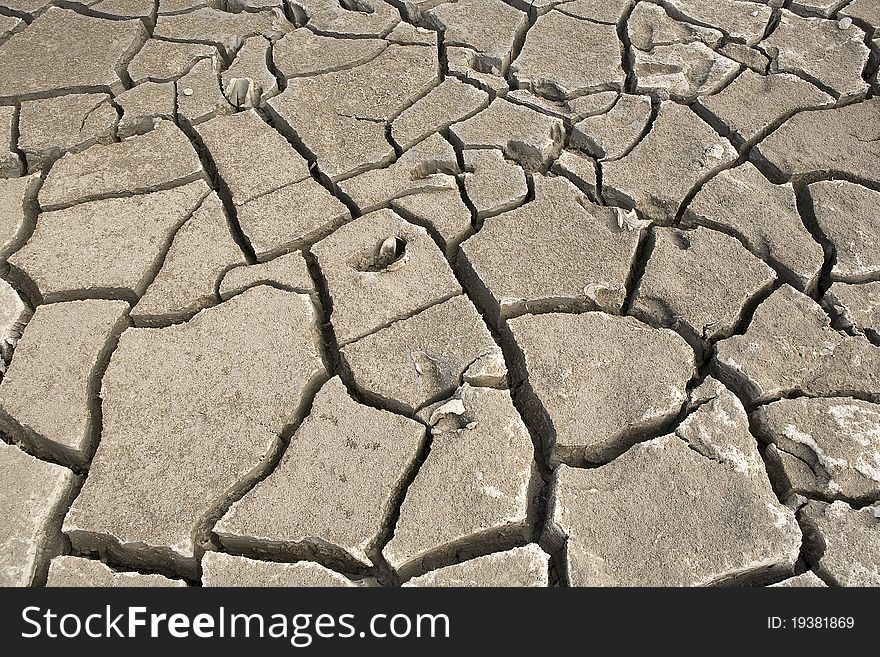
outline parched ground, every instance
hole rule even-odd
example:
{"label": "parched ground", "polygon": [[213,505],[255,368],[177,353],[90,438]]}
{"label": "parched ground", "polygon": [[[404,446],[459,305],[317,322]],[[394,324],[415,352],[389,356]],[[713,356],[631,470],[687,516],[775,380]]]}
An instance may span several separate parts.
{"label": "parched ground", "polygon": [[880,585],[880,97],[880,0],[387,0],[0,0],[0,568],[2,585],[514,585]]}

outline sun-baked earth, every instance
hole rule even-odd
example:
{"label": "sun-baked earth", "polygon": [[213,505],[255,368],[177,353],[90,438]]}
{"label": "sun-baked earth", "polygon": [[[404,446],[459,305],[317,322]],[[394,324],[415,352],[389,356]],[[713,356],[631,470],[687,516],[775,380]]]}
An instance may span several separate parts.
{"label": "sun-baked earth", "polygon": [[515,586],[880,585],[880,1],[867,0],[0,0],[0,584],[10,586]]}

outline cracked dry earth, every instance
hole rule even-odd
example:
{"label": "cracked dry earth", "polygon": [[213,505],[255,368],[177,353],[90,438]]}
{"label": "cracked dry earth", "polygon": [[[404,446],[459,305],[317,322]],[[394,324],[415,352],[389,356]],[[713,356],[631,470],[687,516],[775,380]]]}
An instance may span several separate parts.
{"label": "cracked dry earth", "polygon": [[5,585],[288,586],[880,585],[880,11],[878,0],[456,0],[0,0],[0,325],[3,371],[0,386],[0,583]]}

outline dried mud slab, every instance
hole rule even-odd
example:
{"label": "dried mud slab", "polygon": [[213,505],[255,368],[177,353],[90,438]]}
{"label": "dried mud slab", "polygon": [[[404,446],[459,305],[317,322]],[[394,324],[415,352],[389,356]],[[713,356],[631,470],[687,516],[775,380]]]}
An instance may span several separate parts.
{"label": "dried mud slab", "polygon": [[128,64],[127,71],[134,84],[139,85],[147,81],[160,82],[172,81],[183,77],[200,59],[214,59],[217,55],[217,50],[215,46],[205,44],[149,39]]}
{"label": "dried mud slab", "polygon": [[597,161],[581,152],[566,150],[561,153],[559,157],[553,164],[551,171],[557,175],[565,178],[587,194],[591,200],[596,201],[601,195],[601,186],[599,182],[599,165]]}
{"label": "dried mud slab", "polygon": [[540,170],[558,156],[562,148],[564,137],[563,120],[535,112],[506,100],[498,98],[477,115],[450,127],[450,140],[458,149],[485,148],[497,148],[502,150],[507,158],[517,161],[527,171]]}
{"label": "dried mud slab", "polygon": [[198,127],[197,131],[214,162],[218,173],[232,194],[233,202],[238,206],[290,184],[310,177],[308,164],[290,145],[284,137],[274,130],[254,111],[250,110],[227,117],[218,117]]}
{"label": "dried mud slab", "polygon": [[700,41],[685,44],[675,43],[670,45],[654,47],[649,54],[634,49],[634,69],[637,80],[636,91],[653,95],[663,100],[671,99],[686,103],[693,101],[698,97],[714,94],[722,89],[736,74],[739,69],[737,62],[716,52]]}
{"label": "dried mud slab", "polygon": [[[57,7],[50,7],[24,29],[12,35],[0,45],[0,68],[5,72],[0,85],[0,99],[26,98],[57,91],[80,92],[106,91],[116,95],[126,89],[121,74],[127,60],[133,56],[147,38],[146,26],[139,20],[120,21],[95,18]],[[70,52],[77,52],[76,59],[70,60]],[[88,33],[88,39],[81,38]]]}
{"label": "dried mud slab", "polygon": [[226,53],[234,53],[247,37],[261,35],[269,38],[281,36],[286,30],[286,21],[278,13],[266,11],[232,13],[218,10],[211,7],[203,7],[187,13],[171,15],[159,14],[152,37],[173,41],[187,41],[212,45],[222,49]]}
{"label": "dried mud slab", "polygon": [[464,179],[464,185],[467,196],[477,213],[477,219],[484,219],[518,207],[524,203],[529,192],[527,179],[522,168],[506,159],[499,149],[471,149],[464,152],[464,160],[466,172]]}
{"label": "dried mud slab", "polygon": [[652,112],[650,99],[644,96],[622,94],[612,108],[606,113],[588,117],[574,125],[568,147],[581,150],[600,160],[613,160],[625,156],[639,140],[648,127]]}
{"label": "dried mud slab", "polygon": [[447,128],[452,124],[475,114],[489,104],[489,97],[487,93],[468,84],[461,82],[453,77],[447,77],[437,86],[398,115],[391,124],[391,136],[402,149],[409,149],[419,141]]}
{"label": "dried mud slab", "polygon": [[178,114],[182,123],[190,126],[194,126],[219,116],[226,116],[234,113],[235,109],[227,99],[218,83],[217,72],[219,65],[219,60],[200,59],[187,74],[178,80],[176,102]]}
{"label": "dried mud slab", "polygon": [[880,99],[873,98],[834,109],[806,111],[796,115],[757,146],[754,152],[782,178],[814,174],[852,176],[880,185],[880,176],[876,163],[880,157]]}
{"label": "dried mud slab", "polygon": [[837,98],[845,100],[864,96],[869,87],[862,77],[870,52],[865,44],[865,33],[850,20],[848,26],[841,22],[809,17],[801,17],[783,8],[779,13],[779,23],[771,35],[761,43],[761,47],[771,58],[771,71],[776,72],[791,72],[812,80],[833,92]]}
{"label": "dried mud slab", "polygon": [[33,220],[37,213],[36,195],[41,183],[40,174],[35,174],[21,178],[0,179],[0,261],[4,260],[16,250],[21,247],[33,228]]}
{"label": "dried mud slab", "polygon": [[[32,315],[32,310],[23,300],[16,290],[4,280],[0,278],[0,373],[5,373],[8,362],[12,355],[12,351],[18,342],[25,326]],[[2,408],[2,398],[0,398],[0,408]]]}
{"label": "dried mud slab", "polygon": [[0,175],[9,178],[20,176],[24,170],[23,161],[15,150],[16,146],[14,137],[17,126],[18,109],[13,106],[0,106]]}
{"label": "dried mud slab", "polygon": [[683,225],[701,225],[733,235],[751,252],[778,270],[787,281],[802,290],[811,291],[817,283],[825,259],[823,249],[813,238],[801,219],[793,186],[789,183],[775,186],[749,161],[739,166],[722,172],[710,180],[699,190],[688,207],[683,219]]}
{"label": "dried mud slab", "polygon": [[671,223],[689,192],[711,176],[732,163],[737,157],[736,151],[727,140],[721,137],[688,108],[673,102],[661,102],[657,116],[649,133],[624,158],[603,164],[603,195],[628,207],[636,207],[648,217],[660,223]]}
{"label": "dried mud slab", "polygon": [[842,5],[846,4],[847,0],[795,0],[790,4],[797,8],[807,10],[812,14],[819,14],[826,18],[836,13]]}
{"label": "dried mud slab", "polygon": [[340,225],[350,215],[345,206],[312,178],[308,162],[299,155],[284,137],[262,120],[254,109],[229,116],[215,118],[200,125],[197,130],[217,169],[218,174],[229,191],[243,232],[259,258],[265,259],[325,235]]}
{"label": "dried mud slab", "polygon": [[[821,399],[802,398],[781,400],[758,408],[754,416],[764,436],[772,440],[783,453],[783,466],[794,491],[799,494],[853,500],[872,500],[880,498],[880,406],[855,399],[838,397]],[[785,455],[790,455],[802,463],[794,463]]]}
{"label": "dried mud slab", "polygon": [[870,336],[876,343],[880,337],[880,281],[857,285],[851,285],[843,283],[834,283],[829,289],[826,296],[835,312],[839,314],[838,322],[845,329],[863,333]]}
{"label": "dried mud slab", "polygon": [[96,410],[98,380],[115,341],[127,324],[128,303],[122,301],[87,300],[39,306],[30,320],[21,340],[17,343],[13,360],[0,385],[0,426],[7,434],[28,445],[35,451],[79,467],[87,466],[100,426],[100,418]]}
{"label": "dried mud slab", "polygon": [[444,41],[447,47],[455,46],[467,48],[475,53],[479,61],[479,69],[483,72],[495,75],[503,75],[509,67],[515,43],[525,32],[528,25],[527,14],[500,0],[459,0],[453,3],[444,3],[424,15],[425,22],[443,33]]}
{"label": "dried mud slab", "polygon": [[621,65],[621,49],[614,26],[586,21],[552,10],[538,18],[527,34],[521,52],[510,68],[511,77],[521,87],[553,98],[568,98],[592,91],[623,88],[626,75]]}
{"label": "dried mud slab", "polygon": [[718,47],[718,51],[727,57],[738,62],[744,67],[763,75],[768,74],[770,63],[769,58],[762,52],[756,49],[740,43],[732,42],[727,42]]}
{"label": "dried mud slab", "polygon": [[535,179],[535,200],[521,207],[487,220],[481,231],[462,244],[459,259],[466,280],[479,297],[491,320],[496,322],[527,313],[563,309],[584,309],[601,308],[618,313],[626,295],[626,283],[639,241],[640,229],[623,223],[623,210],[595,205],[586,200],[575,187],[563,178],[542,178]]}
{"label": "dried mud slab", "polygon": [[145,82],[115,97],[115,102],[121,108],[123,115],[119,120],[117,127],[117,136],[122,139],[126,139],[135,135],[144,134],[152,130],[160,119],[173,120],[175,112],[175,86],[173,82]]}
{"label": "dried mud slab", "polygon": [[632,307],[633,314],[684,332],[686,337],[711,340],[729,336],[740,319],[744,308],[749,301],[768,289],[776,277],[772,269],[749,253],[736,239],[719,232],[703,228],[692,231],[658,229],[653,234],[655,241],[643,275],[633,296]]}
{"label": "dried mud slab", "polygon": [[831,328],[829,318],[815,302],[789,286],[785,284],[758,307],[745,333],[719,342],[715,361],[721,372],[733,382],[749,400],[755,403],[766,403],[794,393],[801,393],[813,396],[867,396],[873,398],[880,395],[880,349],[862,337],[847,336]]}
{"label": "dried mud slab", "polygon": [[60,531],[61,517],[72,493],[76,477],[67,468],[36,459],[13,445],[0,441],[0,479],[2,490],[0,497],[0,585],[8,587],[20,587],[39,584],[44,577],[49,560],[61,551],[63,543]]}
{"label": "dried mud slab", "polygon": [[411,413],[428,404],[447,397],[465,380],[475,385],[502,387],[506,385],[507,370],[501,350],[494,341],[482,319],[465,295],[459,295],[397,322],[371,335],[343,346],[340,351],[343,364],[355,384],[362,393],[375,398],[383,404]]}
{"label": "dried mud slab", "polygon": [[504,98],[512,102],[529,108],[535,111],[549,115],[557,118],[568,119],[574,122],[589,116],[593,116],[607,112],[614,104],[619,95],[617,91],[599,91],[582,96],[566,99],[548,98],[534,93],[526,89],[515,89],[509,91]]}
{"label": "dried mud slab", "polygon": [[306,178],[300,181],[282,186],[276,190],[255,198],[237,209],[239,223],[245,236],[255,252],[258,259],[263,261],[296,248],[300,248],[326,236],[345,223],[351,216],[346,206],[313,178]]}
{"label": "dried mud slab", "polygon": [[63,209],[40,213],[34,233],[25,246],[10,257],[11,275],[34,301],[52,302],[66,300],[79,296],[116,296],[134,302],[148,287],[176,230],[189,218],[210,191],[204,182],[200,181],[165,191],[89,202]]}
{"label": "dried mud slab", "polygon": [[310,294],[314,293],[313,283],[309,273],[306,261],[301,252],[293,252],[273,259],[264,263],[253,265],[238,265],[229,269],[222,277],[218,289],[221,299],[225,301],[249,288],[261,285],[269,285],[290,291]]}
{"label": "dried mud slab", "polygon": [[388,46],[388,42],[382,39],[361,38],[355,39],[341,39],[330,36],[320,35],[307,28],[299,28],[285,35],[273,45],[272,57],[276,68],[285,78],[313,75],[351,68],[369,62]]}
{"label": "dried mud slab", "polygon": [[12,16],[3,15],[0,19],[0,41],[4,41],[12,34],[16,31],[23,28],[26,24],[22,19]]}
{"label": "dried mud slab", "polygon": [[158,10],[158,14],[177,14],[187,12],[208,6],[212,4],[214,0],[159,0]]}
{"label": "dried mud slab", "polygon": [[459,244],[473,232],[471,209],[464,203],[460,189],[456,187],[445,187],[448,176],[444,176],[443,185],[397,198],[391,202],[391,208],[411,223],[424,227],[428,231],[450,260],[454,259]]}
{"label": "dried mud slab", "polygon": [[855,510],[845,503],[838,501],[829,504],[812,500],[801,511],[809,536],[818,543],[819,552],[814,556],[818,562],[818,571],[824,579],[840,586],[880,586],[880,509],[875,506]]}
{"label": "dried mud slab", "polygon": [[528,546],[515,548],[504,552],[494,553],[442,568],[411,579],[402,585],[408,587],[548,587],[548,568],[549,556],[538,546],[533,544]]}
{"label": "dried mud slab", "polygon": [[496,65],[491,57],[487,58],[481,53],[467,47],[447,46],[446,52],[449,74],[485,91],[491,95],[502,96],[509,90],[509,83],[500,73]]}
{"label": "dried mud slab", "polygon": [[202,559],[202,577],[203,585],[209,587],[351,587],[356,585],[343,576],[314,562],[302,561],[295,563],[281,563],[258,561],[239,556],[235,556],[217,552],[208,551]]}
{"label": "dried mud slab", "polygon": [[394,157],[394,151],[386,138],[386,124],[433,87],[439,73],[435,50],[424,46],[403,46],[394,44],[383,49],[379,55],[367,63],[341,70],[290,79],[284,92],[268,101],[267,108],[277,124],[304,146],[315,158],[321,171],[334,181],[389,162]]}
{"label": "dried mud slab", "polygon": [[880,30],[879,0],[9,0],[0,0],[0,439],[0,535],[0,579],[31,586],[311,586],[826,585],[875,582],[874,532],[880,494],[880,105],[876,96]]}
{"label": "dried mud slab", "polygon": [[669,14],[670,10],[659,4],[648,3],[636,4],[626,22],[626,28],[631,45],[640,51],[649,52],[659,46],[667,46],[678,43],[682,44],[701,43],[714,47],[722,40],[723,34],[719,30],[701,26],[691,22],[676,20]]}
{"label": "dried mud slab", "polygon": [[752,143],[797,112],[804,110],[829,107],[835,103],[834,98],[796,75],[785,73],[762,75],[751,70],[745,70],[724,89],[715,94],[698,99],[698,105],[708,111],[718,123],[722,131],[729,132],[737,144]]}
{"label": "dried mud slab", "polygon": [[227,499],[262,472],[278,448],[280,432],[295,419],[305,397],[325,375],[319,351],[315,312],[309,297],[261,286],[197,315],[190,322],[159,329],[129,329],[123,333],[102,382],[103,431],[86,483],[65,519],[64,530],[77,550],[113,554],[118,561],[163,572],[195,577],[201,547],[213,514],[223,509]]}
{"label": "dried mud slab", "polygon": [[748,45],[754,45],[763,38],[772,14],[772,9],[767,3],[744,0],[667,0],[666,4],[684,19],[695,23],[708,25],[716,28],[732,39],[744,42]]}
{"label": "dried mud slab", "polygon": [[784,580],[776,584],[769,585],[772,587],[793,588],[806,588],[827,587],[824,581],[812,572],[807,572]]}
{"label": "dried mud slab", "polygon": [[627,22],[627,31],[632,47],[629,52],[636,83],[636,91],[653,95],[662,100],[673,99],[690,103],[697,97],[717,92],[735,76],[739,69],[737,62],[714,50],[724,37],[720,31],[674,20],[662,6],[640,2],[635,7]]}
{"label": "dried mud slab", "polygon": [[817,182],[808,188],[812,204],[813,213],[819,228],[834,247],[835,261],[831,271],[832,279],[853,282],[880,278],[880,192],[844,181],[832,181]]}
{"label": "dried mud slab", "polygon": [[403,579],[446,564],[451,555],[464,559],[475,550],[495,546],[502,549],[525,543],[531,533],[533,519],[530,512],[533,480],[533,449],[528,431],[516,411],[508,391],[473,387],[466,383],[449,401],[438,404],[428,415],[431,437],[428,455],[408,489],[391,539],[382,551],[384,557]]}
{"label": "dried mud slab", "polygon": [[706,384],[714,397],[690,415],[673,433],[635,446],[612,462],[597,469],[587,470],[560,467],[553,479],[545,541],[552,546],[566,545],[563,567],[572,586],[699,586],[761,581],[791,573],[800,551],[801,533],[792,511],[776,501],[743,408],[735,396],[711,379]]}
{"label": "dried mud slab", "polygon": [[381,0],[361,0],[342,2],[335,0],[293,0],[291,4],[295,13],[298,9],[308,17],[308,26],[321,34],[360,37],[377,37],[386,35],[397,25],[400,19],[399,13],[392,5]]}
{"label": "dried mud slab", "polygon": [[348,571],[372,566],[395,497],[412,467],[424,440],[424,427],[414,420],[359,404],[352,399],[340,379],[336,377],[325,384],[317,394],[310,413],[294,435],[277,468],[239,501],[235,502],[213,530],[226,548],[258,555],[272,554],[341,564]]}
{"label": "dried mud slab", "polygon": [[198,156],[183,132],[170,121],[159,121],[155,129],[144,135],[139,135],[118,143],[93,146],[79,153],[69,153],[56,162],[47,176],[39,194],[40,205],[43,211],[92,200],[154,191],[188,183],[204,176]]}
{"label": "dried mud slab", "polygon": [[228,221],[219,198],[213,193],[202,201],[201,205],[175,234],[161,267],[141,298],[134,307],[131,314],[134,321],[138,326],[143,326],[187,319],[200,310],[217,302],[216,293],[217,282],[229,266],[244,260],[244,256],[230,233]]}
{"label": "dried mud slab", "polygon": [[[384,37],[387,42],[403,45],[424,45],[438,47],[439,33],[428,28],[401,21]],[[400,12],[405,10],[399,7]]]}
{"label": "dried mud slab", "polygon": [[378,210],[349,223],[315,245],[313,249],[326,279],[333,307],[331,320],[338,342],[344,344],[360,338],[397,320],[406,318],[430,306],[461,293],[461,289],[442,253],[423,228],[409,224],[390,210]]}
{"label": "dried mud slab", "polygon": [[393,199],[421,192],[430,192],[450,190],[458,190],[457,182],[454,176],[459,170],[456,154],[451,144],[437,134],[433,134],[402,154],[396,161],[384,168],[367,171],[338,183],[339,189],[348,196],[362,212],[367,213],[380,208]]}
{"label": "dried mud slab", "polygon": [[842,17],[847,17],[868,26],[868,33],[876,46],[878,38],[878,30],[880,30],[880,7],[875,0],[853,0],[840,9],[838,15]]}
{"label": "dried mud slab", "polygon": [[81,150],[97,143],[108,143],[113,141],[114,131],[119,118],[107,94],[68,94],[60,97],[26,101],[22,103],[19,118],[19,132],[18,147],[25,154],[30,172],[42,169],[65,152]]}
{"label": "dried mud slab", "polygon": [[551,460],[579,466],[610,460],[625,450],[643,435],[660,429],[679,414],[687,398],[686,385],[695,373],[694,352],[683,339],[668,329],[654,329],[632,318],[591,312],[579,315],[549,314],[511,319],[508,324],[522,356],[513,372],[523,380],[524,403],[535,427],[550,440]]}
{"label": "dried mud slab", "polygon": [[26,14],[33,14],[45,8],[52,3],[52,0],[5,0],[4,5],[8,8]]}
{"label": "dried mud slab", "polygon": [[632,6],[632,0],[564,0],[558,3],[553,0],[534,0],[531,4],[538,12],[545,12],[551,6],[566,14],[600,23],[614,24],[618,22],[626,10]]}
{"label": "dried mud slab", "polygon": [[111,587],[115,588],[142,587],[184,587],[188,585],[182,580],[171,579],[155,574],[144,574],[136,572],[116,571],[99,561],[72,556],[60,556],[52,559],[49,568],[47,586],[52,587]]}
{"label": "dried mud slab", "polygon": [[122,18],[127,18],[138,17],[149,18],[155,14],[155,3],[151,0],[83,0],[82,4],[89,7],[93,11]]}
{"label": "dried mud slab", "polygon": [[235,60],[221,75],[221,84],[224,96],[235,109],[249,109],[262,106],[266,100],[279,92],[278,81],[267,66],[272,53],[270,41],[261,36],[247,38],[236,54]]}

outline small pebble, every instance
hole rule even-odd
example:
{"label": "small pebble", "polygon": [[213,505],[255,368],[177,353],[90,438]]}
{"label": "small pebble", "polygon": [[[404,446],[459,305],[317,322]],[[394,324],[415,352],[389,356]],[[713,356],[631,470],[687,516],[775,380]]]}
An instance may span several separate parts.
{"label": "small pebble", "polygon": [[842,30],[849,29],[853,24],[852,18],[848,17],[843,17],[838,23],[838,28]]}
{"label": "small pebble", "polygon": [[724,154],[724,149],[722,145],[717,144],[713,145],[706,151],[708,156],[716,159],[721,158]]}

